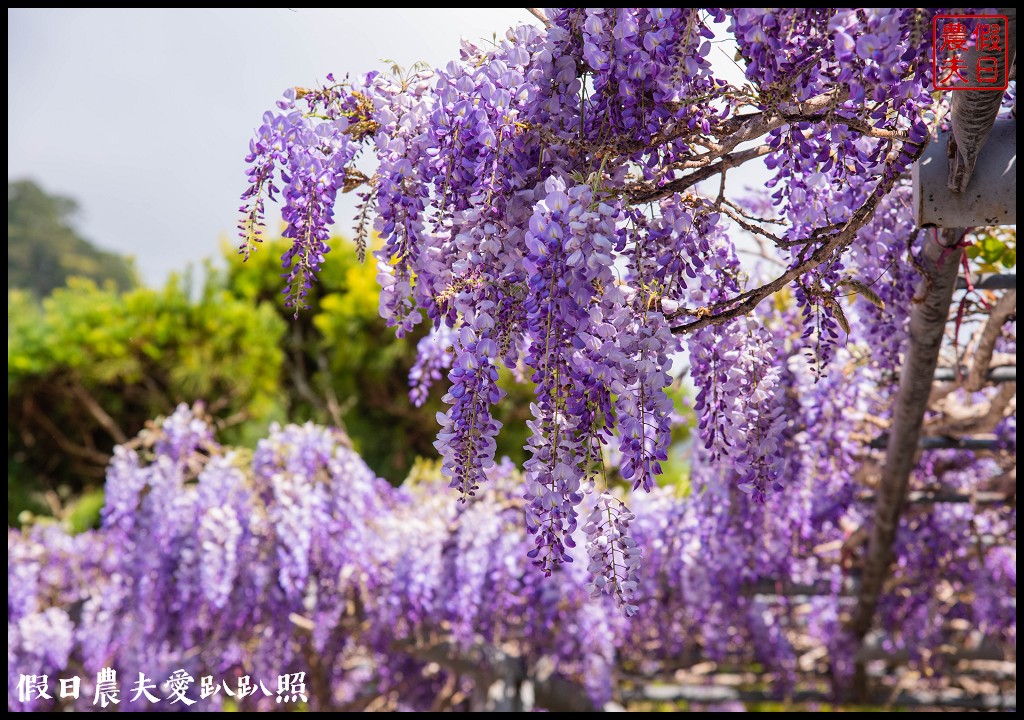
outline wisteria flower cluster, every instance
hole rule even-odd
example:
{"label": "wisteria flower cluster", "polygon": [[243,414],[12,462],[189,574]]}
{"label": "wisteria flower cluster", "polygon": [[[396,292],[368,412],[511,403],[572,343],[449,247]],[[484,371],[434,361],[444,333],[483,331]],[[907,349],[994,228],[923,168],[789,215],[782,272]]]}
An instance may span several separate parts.
{"label": "wisteria flower cluster", "polygon": [[[335,193],[364,185],[360,215],[379,235],[380,313],[403,335],[426,318],[439,341],[421,341],[422,360],[412,372],[414,402],[446,368],[451,382],[437,444],[452,484],[464,500],[478,490],[492,464],[498,425],[490,408],[502,396],[494,381],[500,364],[525,372],[536,385],[527,470],[528,527],[537,540],[532,557],[545,572],[567,561],[583,498],[600,473],[606,443],[617,445],[621,476],[646,491],[653,488],[666,454],[671,406],[666,395],[672,363],[686,335],[698,397],[701,443],[736,466],[729,478],[761,503],[785,486],[780,379],[786,371],[764,311],[741,321],[765,297],[736,261],[736,230],[756,233],[776,244],[791,275],[805,353],[821,378],[850,330],[843,281],[890,274],[893,300],[906,294],[909,259],[900,244],[912,235],[912,223],[893,198],[902,176],[928,139],[928,10],[720,9],[551,9],[546,27],[519,26],[488,49],[465,43],[460,59],[434,71],[377,73],[311,90],[289,90],[253,140],[242,230],[246,254],[258,236],[266,197],[282,196],[292,248],[282,260],[289,270],[287,292],[297,309],[323,258]],[[771,171],[775,218],[753,218],[723,196],[727,169],[762,157]],[[714,39],[728,30],[735,37],[748,82],[737,87],[716,76]],[[866,311],[864,332],[885,338],[889,364],[897,355],[903,320]],[[717,198],[697,192],[701,180],[723,176]],[[370,178],[356,168],[361,154],[372,156],[376,169]],[[736,149],[761,138],[761,147]]]}

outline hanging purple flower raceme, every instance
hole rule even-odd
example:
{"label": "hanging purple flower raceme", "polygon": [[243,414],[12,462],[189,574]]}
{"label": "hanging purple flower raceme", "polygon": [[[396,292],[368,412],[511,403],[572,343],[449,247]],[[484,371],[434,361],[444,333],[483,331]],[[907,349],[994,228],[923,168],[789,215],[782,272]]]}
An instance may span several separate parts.
{"label": "hanging purple flower raceme", "polygon": [[279,189],[275,184],[277,167],[288,162],[288,148],[294,140],[294,125],[301,119],[301,114],[293,110],[295,93],[293,89],[288,89],[277,103],[279,110],[292,110],[287,115],[268,110],[263,116],[263,122],[249,145],[249,153],[245,159],[249,184],[241,197],[244,202],[239,210],[243,217],[237,228],[242,241],[239,251],[246,260],[262,241],[265,225],[265,199],[275,200]]}
{"label": "hanging purple flower raceme", "polygon": [[666,393],[672,377],[666,372],[671,366],[670,356],[676,349],[677,343],[662,313],[637,309],[630,331],[620,336],[620,350],[633,361],[627,366],[622,385],[625,391],[619,393],[615,405],[618,421],[620,469],[623,478],[632,483],[634,491],[641,487],[648,492],[656,486],[655,478],[662,473],[661,462],[666,460],[671,437],[672,403]]}
{"label": "hanging purple flower raceme", "polygon": [[409,397],[414,406],[421,407],[426,401],[430,389],[436,381],[440,380],[442,371],[447,370],[451,367],[454,350],[454,333],[446,326],[442,325],[422,338],[417,345],[417,359],[409,373]]}
{"label": "hanging purple flower raceme", "polygon": [[780,350],[768,329],[752,320],[747,320],[747,333],[740,361],[750,368],[743,391],[746,397],[740,430],[745,436],[745,442],[736,446],[736,454],[732,459],[738,475],[737,486],[756,502],[764,503],[768,496],[783,489],[787,455],[784,445],[784,436],[787,420],[784,416],[784,399],[785,389],[780,382],[781,369],[777,363]]}
{"label": "hanging purple flower raceme", "polygon": [[[689,342],[692,370],[698,389],[695,403],[701,440],[714,459],[720,458],[739,438],[732,438],[732,417],[734,400],[742,385],[740,378],[741,368],[737,362],[742,351],[743,335],[734,331],[733,322],[718,326],[713,325],[700,329],[691,335]],[[704,307],[729,300],[739,292],[739,266],[732,246],[722,233],[717,216],[702,214],[693,222],[694,230],[701,233],[692,262],[703,270],[697,283],[693,284],[686,296],[693,304]]]}
{"label": "hanging purple flower raceme", "polygon": [[275,498],[268,515],[278,539],[280,585],[291,599],[301,598],[307,584],[317,536],[326,528],[329,516],[330,499],[327,493],[326,473],[337,441],[329,430],[311,425],[282,427],[275,424],[270,428],[270,436],[259,444],[253,456],[253,466],[264,487]]}
{"label": "hanging purple flower raceme", "polygon": [[597,496],[595,505],[583,527],[587,540],[586,547],[590,562],[588,569],[593,578],[588,587],[594,597],[604,593],[613,595],[628,617],[634,615],[638,609],[634,597],[639,585],[638,571],[643,552],[629,532],[629,525],[636,518],[621,501],[604,491]]}
{"label": "hanging purple flower raceme", "polygon": [[484,480],[486,471],[494,463],[495,439],[502,423],[491,416],[490,407],[501,399],[505,392],[497,386],[498,372],[493,362],[498,353],[497,345],[489,336],[493,321],[488,312],[489,308],[485,303],[474,308],[471,322],[482,330],[478,334],[469,323],[459,330],[456,341],[456,359],[449,375],[452,384],[443,401],[452,405],[447,414],[437,413],[442,427],[435,444],[442,456],[442,469],[452,488],[457,488],[463,501],[474,494]]}
{"label": "hanging purple flower raceme", "polygon": [[205,467],[199,479],[199,506],[204,509],[198,520],[197,537],[199,549],[198,559],[201,581],[200,586],[211,606],[217,609],[224,609],[230,599],[238,575],[242,570],[240,563],[241,547],[245,539],[248,522],[246,516],[251,506],[250,492],[245,488],[245,479],[241,470],[231,463],[231,458],[217,458]]}
{"label": "hanging purple flower raceme", "polygon": [[[573,529],[582,485],[603,463],[600,448],[615,426],[611,393],[619,393],[619,428],[626,438],[625,473],[649,490],[666,446],[668,414],[663,395],[668,376],[645,358],[647,352],[658,356],[674,344],[665,326],[661,346],[654,340],[635,342],[637,315],[627,304],[613,273],[618,207],[598,200],[590,187],[581,184],[565,190],[561,182],[549,179],[542,217],[535,217],[528,240],[533,250],[526,263],[535,287],[526,307],[536,333],[528,363],[539,370],[534,377],[552,387],[550,400],[534,405],[535,427],[545,423],[545,442],[532,439],[534,455],[527,467],[531,478],[547,478],[545,486],[539,482],[527,493],[535,513],[532,522],[538,526],[538,555],[546,545],[557,551],[540,557],[550,568],[551,556],[558,558],[557,535],[542,523],[546,517],[566,518],[563,528]],[[629,390],[642,383],[650,393],[638,393],[639,402],[632,402]],[[652,440],[649,426],[666,428],[664,437]],[[544,231],[553,236],[545,241]]]}
{"label": "hanging purple flower raceme", "polygon": [[635,486],[650,491],[665,459],[671,438],[672,403],[665,393],[671,382],[672,355],[679,350],[679,341],[672,333],[666,316],[678,310],[685,297],[686,274],[693,275],[690,256],[694,248],[693,217],[677,196],[662,203],[658,215],[650,219],[635,211],[629,216],[627,226],[619,230],[618,241],[625,249],[628,260],[625,291],[627,298],[627,320],[616,335],[619,347],[629,361],[625,367],[623,382],[626,392],[618,392],[617,403],[621,474]]}
{"label": "hanging purple flower raceme", "polygon": [[849,272],[865,290],[852,286],[848,281],[843,285],[848,302],[852,306],[851,323],[859,327],[854,335],[871,348],[871,360],[884,372],[893,373],[897,371],[908,337],[909,318],[919,274],[914,267],[912,254],[916,249],[915,237],[919,235],[911,217],[909,185],[902,185],[883,201],[870,223],[860,231],[848,257]]}
{"label": "hanging purple flower raceme", "polygon": [[[592,360],[576,349],[585,350],[588,343],[600,349],[601,339],[592,334],[577,335],[576,327],[582,331],[597,289],[591,281],[608,271],[599,255],[588,266],[582,244],[596,243],[610,260],[611,239],[589,230],[592,195],[589,188],[577,186],[567,190],[565,182],[553,176],[545,182],[546,197],[536,206],[527,237],[528,254],[524,262],[530,281],[530,293],[525,303],[527,335],[531,343],[526,362],[534,371],[533,379],[538,385],[538,401],[531,406],[534,418],[529,424],[533,433],[528,445],[533,457],[526,462],[528,507],[527,528],[536,535],[537,546],[530,554],[536,564],[549,574],[557,564],[572,561],[565,547],[574,545],[571,535],[577,526],[578,505],[582,499],[584,479],[592,473],[592,464],[600,460],[595,444],[610,410],[609,385],[614,381],[609,372],[597,372]],[[601,212],[593,213],[594,222],[600,223]],[[609,207],[604,217],[614,214]]]}
{"label": "hanging purple flower raceme", "polygon": [[374,227],[384,246],[375,252],[382,291],[379,303],[382,315],[401,337],[422,320],[418,307],[429,308],[437,294],[448,284],[449,273],[441,261],[439,244],[445,239],[426,227],[426,195],[421,189],[434,177],[430,166],[426,164],[427,140],[425,133],[431,102],[427,95],[430,73],[421,73],[404,80],[383,74],[373,73],[367,76],[365,92],[373,98],[374,107],[376,158],[378,165],[376,184],[376,216]]}
{"label": "hanging purple flower raceme", "polygon": [[[325,121],[309,117],[296,107],[297,95],[295,89],[288,89],[278,103],[281,113],[268,112],[247,157],[250,185],[243,195],[245,218],[240,228],[244,240],[241,251],[247,257],[261,237],[264,220],[264,196],[274,199],[279,190],[284,199],[282,217],[286,225],[283,235],[293,242],[282,258],[282,265],[287,271],[286,306],[295,308],[296,315],[305,305],[304,300],[330,247],[327,243],[334,220],[333,209],[338,190],[345,188],[347,169],[361,146],[350,137],[354,127],[350,118],[336,109],[353,106],[353,99],[334,88],[307,95],[306,102],[312,114],[322,108],[334,108],[334,116]],[[279,176],[282,187],[275,186],[275,176]]]}
{"label": "hanging purple flower raceme", "polygon": [[[782,489],[781,480],[784,468],[782,435],[786,423],[782,408],[783,389],[779,382],[783,358],[771,333],[756,319],[743,318],[731,321],[721,326],[709,326],[692,333],[690,344],[690,354],[694,377],[699,380],[695,407],[704,446],[715,460],[728,455],[730,464],[735,469],[735,483],[756,501],[763,502],[767,496]],[[683,295],[693,304],[706,306],[734,297],[738,292],[738,264],[734,250],[718,226],[719,216],[703,213],[689,221],[690,232],[699,231],[703,235],[690,262],[703,270],[699,284],[693,282]]]}

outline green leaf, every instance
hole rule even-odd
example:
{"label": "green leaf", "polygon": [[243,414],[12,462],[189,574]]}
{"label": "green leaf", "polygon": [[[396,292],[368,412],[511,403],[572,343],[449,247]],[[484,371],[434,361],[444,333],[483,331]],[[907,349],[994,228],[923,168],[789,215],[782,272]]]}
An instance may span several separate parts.
{"label": "green leaf", "polygon": [[74,502],[67,515],[67,521],[72,533],[77,534],[99,526],[100,522],[100,513],[104,503],[104,493],[102,489],[97,489],[84,494]]}
{"label": "green leaf", "polygon": [[1000,240],[990,234],[981,241],[981,256],[984,261],[988,263],[998,263],[1005,251],[1007,246]]}

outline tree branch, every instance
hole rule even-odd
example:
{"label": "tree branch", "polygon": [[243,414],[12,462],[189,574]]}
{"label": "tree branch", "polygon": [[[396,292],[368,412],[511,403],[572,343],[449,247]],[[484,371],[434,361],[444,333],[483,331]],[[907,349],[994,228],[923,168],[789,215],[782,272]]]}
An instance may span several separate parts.
{"label": "tree branch", "polygon": [[1010,318],[1015,316],[1016,308],[1016,289],[1006,292],[991,311],[979,338],[973,357],[972,364],[964,385],[965,389],[970,392],[975,392],[981,389],[985,383],[986,375],[990,365],[996,342],[1001,335],[1003,326]]}
{"label": "tree branch", "polygon": [[943,403],[943,415],[926,424],[926,429],[929,435],[951,435],[960,436],[968,434],[975,435],[991,433],[1004,417],[1006,410],[1015,399],[1016,395],[1015,383],[1005,383],[1000,386],[995,394],[988,403],[980,403],[966,407],[958,403]]}
{"label": "tree branch", "polygon": [[109,433],[116,443],[122,444],[128,441],[128,437],[113,419],[80,383],[76,380],[72,380],[69,388],[71,392],[85,407],[88,412],[97,422],[102,427]]}
{"label": "tree branch", "polygon": [[[766,145],[723,155],[713,154],[702,155],[700,159],[707,158],[707,163],[714,163],[700,165],[695,171],[657,187],[637,186],[627,190],[628,201],[632,204],[641,204],[666,197],[675,193],[684,191],[696,184],[712,177],[717,174],[738,166],[752,159],[763,156],[770,152],[771,148]],[[716,162],[712,161],[717,157],[721,158]],[[690,161],[697,164],[698,160]]]}
{"label": "tree branch", "polygon": [[792,122],[812,121],[825,118],[822,113],[845,101],[848,97],[848,90],[843,90],[837,93],[826,93],[796,104],[796,111],[773,110],[753,113],[730,118],[722,126],[727,136],[714,150],[723,155],[731,151],[741,143],[754,140],[769,132]]}
{"label": "tree branch", "polygon": [[[347,438],[348,433],[342,418],[344,412],[339,402],[332,383],[330,381],[332,376],[329,361],[322,349],[317,351],[317,358],[318,368],[324,378],[326,378],[325,386],[326,406],[330,419],[336,428],[344,432]],[[354,404],[351,398],[348,405]]]}
{"label": "tree branch", "polygon": [[762,239],[768,239],[778,247],[782,245],[785,241],[772,233],[758,226],[738,212],[733,204],[723,200],[719,205],[720,210],[742,228],[755,237],[759,244],[762,257],[781,265],[786,265],[776,257],[769,257],[763,244]]}
{"label": "tree branch", "polygon": [[44,412],[35,412],[32,418],[48,432],[60,448],[68,454],[93,464],[95,467],[86,467],[78,466],[81,473],[96,477],[103,477],[107,466],[111,459],[110,455],[78,445],[71,441]]}
{"label": "tree branch", "polygon": [[539,8],[525,8],[529,13],[535,17],[546,27],[550,28],[552,25],[552,23]]}
{"label": "tree branch", "polygon": [[918,444],[938,359],[963,250],[958,246],[962,230],[948,229],[942,232],[943,242],[939,241],[938,230],[926,240],[923,254],[926,273],[916,292],[925,298],[913,308],[910,323],[910,344],[900,376],[900,383],[893,412],[892,430],[889,436],[886,459],[876,496],[874,518],[856,606],[849,626],[857,640],[862,640],[871,626],[883,585],[888,575],[892,556],[892,548],[911,473],[918,457]]}
{"label": "tree branch", "polygon": [[[694,316],[696,320],[672,328],[674,334],[689,333],[710,325],[722,324],[732,319],[752,312],[761,301],[786,287],[790,283],[827,260],[853,242],[857,232],[869,222],[881,201],[895,187],[898,177],[881,180],[867,200],[839,230],[833,234],[820,239],[824,241],[808,258],[787,270],[771,282],[741,294],[716,306],[729,308],[718,312],[706,309],[702,312],[685,309],[669,320],[676,320],[681,315]],[[800,243],[808,244],[820,240],[814,233]],[[913,158],[914,162],[924,150],[924,143],[917,150]]]}

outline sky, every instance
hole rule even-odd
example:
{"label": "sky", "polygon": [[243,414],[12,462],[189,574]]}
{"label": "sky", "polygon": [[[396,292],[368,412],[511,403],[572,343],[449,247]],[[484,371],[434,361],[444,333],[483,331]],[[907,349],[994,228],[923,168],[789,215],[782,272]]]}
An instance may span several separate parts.
{"label": "sky", "polygon": [[[316,85],[331,71],[338,77],[385,68],[384,58],[408,66],[420,60],[437,67],[458,56],[460,38],[489,39],[515,24],[537,21],[524,9],[208,9],[8,9],[8,179],[33,179],[46,190],[78,201],[77,230],[97,246],[133,256],[145,283],[161,285],[171,273],[219,255],[224,237],[234,242],[240,194],[245,186],[245,158],[249,139],[263,116],[287,87]],[[349,230],[339,212],[339,232]]]}

